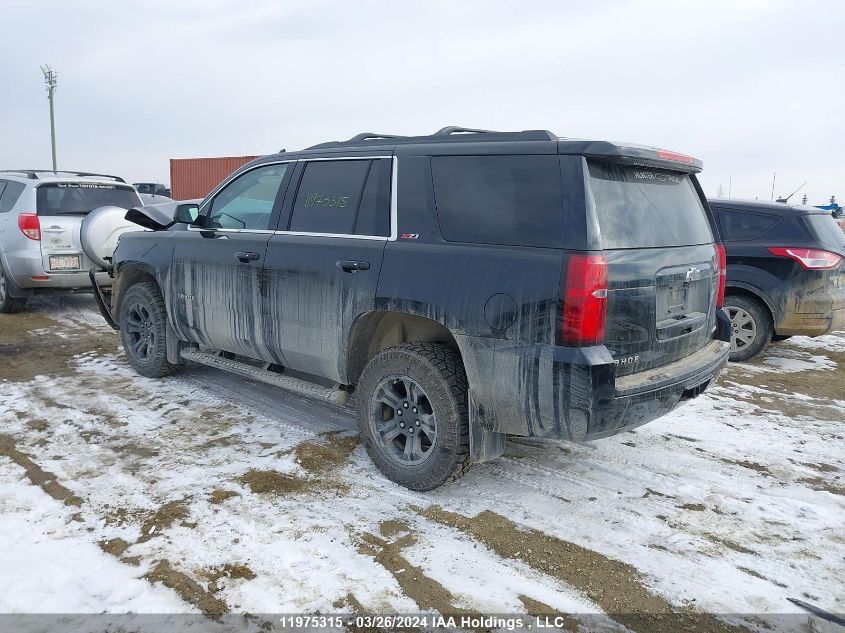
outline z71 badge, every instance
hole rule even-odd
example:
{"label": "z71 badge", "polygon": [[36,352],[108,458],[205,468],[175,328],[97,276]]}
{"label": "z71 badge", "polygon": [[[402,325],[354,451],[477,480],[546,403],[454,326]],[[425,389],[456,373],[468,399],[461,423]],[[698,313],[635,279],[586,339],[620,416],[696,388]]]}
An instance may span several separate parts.
{"label": "z71 badge", "polygon": [[408,240],[416,240],[419,238],[419,234],[415,233],[402,233],[401,235],[401,239]]}

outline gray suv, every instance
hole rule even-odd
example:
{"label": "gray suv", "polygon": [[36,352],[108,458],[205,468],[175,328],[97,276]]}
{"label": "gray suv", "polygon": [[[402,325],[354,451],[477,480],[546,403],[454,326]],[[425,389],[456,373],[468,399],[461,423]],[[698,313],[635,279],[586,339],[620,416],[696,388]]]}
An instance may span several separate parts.
{"label": "gray suv", "polygon": [[[34,170],[0,170],[0,313],[13,313],[23,310],[28,298],[36,294],[74,291],[91,289],[88,270],[101,267],[101,263],[92,260],[83,247],[83,222],[93,210],[103,207],[126,209],[141,205],[137,191],[120,177],[82,172],[58,172]],[[103,275],[103,282],[108,283],[108,277]]]}

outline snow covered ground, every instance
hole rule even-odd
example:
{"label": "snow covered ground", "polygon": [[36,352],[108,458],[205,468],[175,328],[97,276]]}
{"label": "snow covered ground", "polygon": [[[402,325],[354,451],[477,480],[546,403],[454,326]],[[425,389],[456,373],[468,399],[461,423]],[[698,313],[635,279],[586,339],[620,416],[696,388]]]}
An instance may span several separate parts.
{"label": "snow covered ground", "polygon": [[[602,625],[611,630],[647,630],[626,614],[639,611],[721,614],[705,630],[761,629],[767,614],[804,613],[786,598],[798,598],[836,613],[845,612],[845,424],[845,333],[773,344],[759,360],[730,367],[716,388],[668,416],[632,432],[589,444],[511,442],[504,457],[473,468],[465,478],[430,494],[417,494],[391,484],[374,469],[357,441],[352,415],[207,369],[192,369],[161,381],[139,378],[125,363],[116,335],[99,321],[90,298],[72,297],[38,302],[31,313],[0,318],[0,613],[199,613],[388,612],[495,613],[548,611],[579,614],[567,626]],[[807,631],[804,615],[778,625]]]}

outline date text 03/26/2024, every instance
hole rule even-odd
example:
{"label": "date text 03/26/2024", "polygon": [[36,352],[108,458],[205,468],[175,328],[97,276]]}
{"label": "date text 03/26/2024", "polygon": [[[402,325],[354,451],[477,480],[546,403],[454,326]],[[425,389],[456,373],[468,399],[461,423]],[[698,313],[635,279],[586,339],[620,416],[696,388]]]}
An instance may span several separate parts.
{"label": "date text 03/26/2024", "polygon": [[309,629],[341,629],[346,627],[396,629],[416,628],[463,629],[492,628],[510,631],[523,630],[561,628],[565,623],[565,617],[552,615],[542,616],[530,616],[522,614],[501,616],[497,615],[484,616],[476,615],[449,616],[430,614],[410,615],[406,614],[382,615],[360,615],[293,615],[280,617],[279,622],[282,628]]}

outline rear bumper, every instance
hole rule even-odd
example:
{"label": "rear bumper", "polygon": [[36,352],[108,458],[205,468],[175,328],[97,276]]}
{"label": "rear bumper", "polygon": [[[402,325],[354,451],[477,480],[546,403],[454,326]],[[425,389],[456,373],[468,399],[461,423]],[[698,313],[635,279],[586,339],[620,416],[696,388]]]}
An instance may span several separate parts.
{"label": "rear bumper", "polygon": [[775,326],[775,330],[778,335],[791,336],[795,335],[812,336],[818,336],[845,329],[845,308],[822,313],[793,313],[785,314]]}
{"label": "rear bumper", "polygon": [[611,401],[597,406],[588,424],[584,439],[595,439],[610,436],[622,431],[642,425],[668,413],[680,404],[701,394],[713,383],[727,363],[730,352],[730,344],[724,341],[714,340],[697,352],[679,361],[651,370],[629,375],[616,379],[614,396]]}
{"label": "rear bumper", "polygon": [[[6,270],[17,288],[21,290],[23,295],[38,294],[39,289],[52,290],[67,290],[90,289],[90,283],[88,271],[71,272],[45,272],[40,249],[36,250],[28,250],[13,251],[6,254],[5,261]],[[105,272],[96,277],[101,285],[110,286],[112,281]]]}
{"label": "rear bumper", "polygon": [[817,336],[845,328],[845,289],[832,291],[822,287],[808,292],[804,291],[794,291],[784,296],[783,301],[783,307],[776,316],[774,325],[775,332],[779,335],[794,335]]}
{"label": "rear bumper", "polygon": [[729,360],[729,321],[725,313],[719,310],[716,338],[696,352],[674,363],[617,378],[612,357],[605,346],[574,348],[547,345],[523,344],[485,339],[458,338],[469,378],[473,418],[484,431],[514,435],[542,437],[579,441],[606,437],[644,424],[668,413],[680,404],[699,395],[714,382]]}

